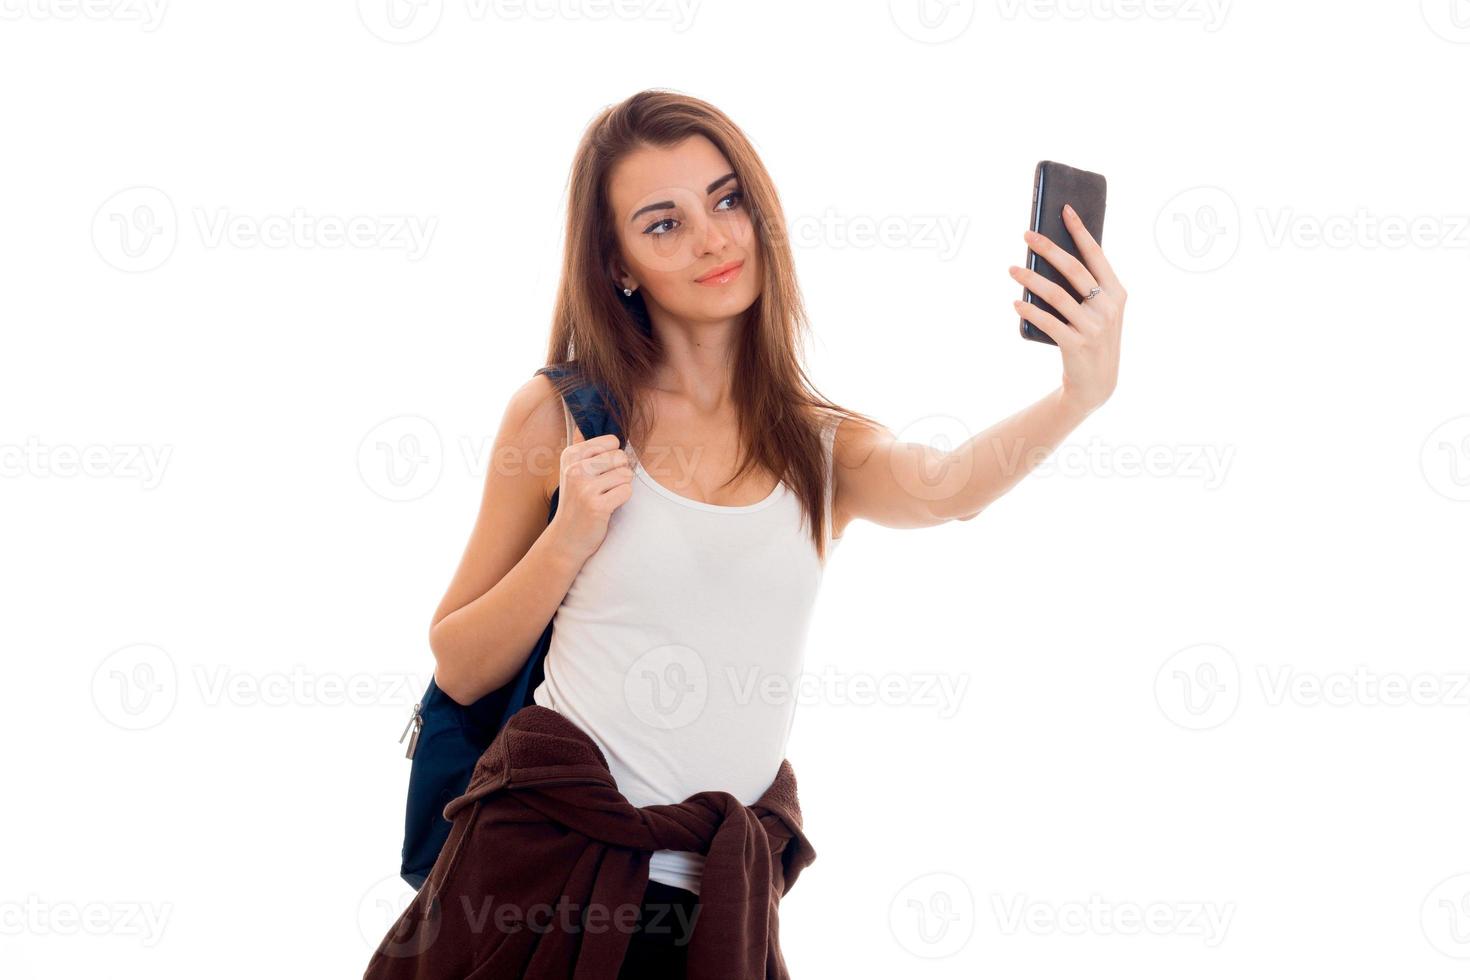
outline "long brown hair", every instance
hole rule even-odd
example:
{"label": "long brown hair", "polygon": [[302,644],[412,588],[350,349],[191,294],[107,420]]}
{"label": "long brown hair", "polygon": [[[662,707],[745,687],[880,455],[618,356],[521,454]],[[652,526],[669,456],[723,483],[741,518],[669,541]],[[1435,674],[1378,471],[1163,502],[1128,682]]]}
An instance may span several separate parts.
{"label": "long brown hair", "polygon": [[731,369],[742,462],[731,482],[756,465],[775,475],[797,496],[820,560],[825,561],[826,480],[820,436],[821,425],[835,415],[872,422],[867,416],[839,406],[819,394],[800,363],[799,349],[810,329],[798,288],[784,214],[771,178],[746,136],[724,113],[705,101],[666,89],[649,89],[601,111],[589,124],[577,149],[569,176],[565,251],[548,348],[547,363],[572,369],[556,386],[560,394],[578,384],[596,385],[628,442],[640,447],[650,424],[637,394],[652,381],[661,353],[640,290],[626,298],[614,282],[613,263],[618,244],[608,188],[609,173],[624,155],[646,146],[670,147],[695,134],[708,138],[728,159],[744,194],[761,260],[764,285],[747,315]]}

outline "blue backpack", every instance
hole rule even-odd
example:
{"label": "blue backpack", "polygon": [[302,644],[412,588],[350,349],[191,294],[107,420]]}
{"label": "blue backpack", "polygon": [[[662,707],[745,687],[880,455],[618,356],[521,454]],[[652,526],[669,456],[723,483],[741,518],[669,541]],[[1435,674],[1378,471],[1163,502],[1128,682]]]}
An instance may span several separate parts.
{"label": "blue backpack", "polygon": [[[465,792],[476,762],[513,714],[532,703],[532,694],[544,677],[544,661],[553,632],[549,622],[515,679],[465,707],[445,695],[431,679],[400,740],[409,739],[407,754],[412,761],[408,790],[400,875],[417,891],[432,869],[453,825],[442,816],[447,805]],[[598,388],[584,383],[565,392],[564,399],[585,439],[611,433],[618,435],[620,448],[625,439]],[[574,368],[549,366],[537,370],[557,381]],[[551,494],[548,524],[557,512],[559,488]]]}

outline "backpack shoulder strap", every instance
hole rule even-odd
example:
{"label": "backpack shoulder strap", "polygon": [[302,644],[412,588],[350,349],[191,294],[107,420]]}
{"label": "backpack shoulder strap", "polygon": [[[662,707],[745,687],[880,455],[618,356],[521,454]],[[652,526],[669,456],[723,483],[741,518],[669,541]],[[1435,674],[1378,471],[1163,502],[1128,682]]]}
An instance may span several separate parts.
{"label": "backpack shoulder strap", "polygon": [[[564,403],[569,414],[568,445],[571,440],[570,424],[574,421],[587,440],[608,433],[617,434],[621,448],[625,440],[622,432],[609,408],[611,400],[606,397],[601,387],[590,383],[581,383],[570,389],[564,395]],[[545,373],[555,382],[575,371],[575,361],[560,365],[548,365],[538,369],[536,373]]]}
{"label": "backpack shoulder strap", "polygon": [[566,443],[569,447],[574,441],[574,428],[576,424],[569,407],[563,399],[562,405],[566,428]]}

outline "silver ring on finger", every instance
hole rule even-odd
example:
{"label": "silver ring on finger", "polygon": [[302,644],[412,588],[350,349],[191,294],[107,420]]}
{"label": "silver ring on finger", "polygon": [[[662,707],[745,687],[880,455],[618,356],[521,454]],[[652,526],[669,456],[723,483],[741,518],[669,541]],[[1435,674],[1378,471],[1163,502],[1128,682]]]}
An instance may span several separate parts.
{"label": "silver ring on finger", "polygon": [[1104,291],[1100,286],[1094,286],[1082,301],[1084,303],[1093,299]]}

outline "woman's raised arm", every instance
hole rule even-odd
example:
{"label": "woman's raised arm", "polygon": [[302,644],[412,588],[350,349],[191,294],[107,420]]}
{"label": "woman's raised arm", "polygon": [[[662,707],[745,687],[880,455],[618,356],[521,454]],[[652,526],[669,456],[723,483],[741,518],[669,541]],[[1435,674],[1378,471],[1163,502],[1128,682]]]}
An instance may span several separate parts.
{"label": "woman's raised arm", "polygon": [[1083,297],[1098,289],[1092,298],[1077,302],[1060,286],[1027,269],[1012,266],[1010,275],[1060,311],[1067,320],[1058,320],[1029,303],[1016,302],[1017,310],[1056,341],[1063,361],[1063,384],[1042,399],[969,439],[951,451],[897,440],[889,429],[843,423],[837,432],[834,534],[851,519],[862,518],[887,527],[914,528],[973,518],[1037,467],[1077,425],[1112,395],[1117,379],[1123,311],[1127,296],[1098,244],[1068,206],[1063,217],[1086,263],[1079,262],[1043,235],[1025,233],[1030,248],[1062,272]]}

